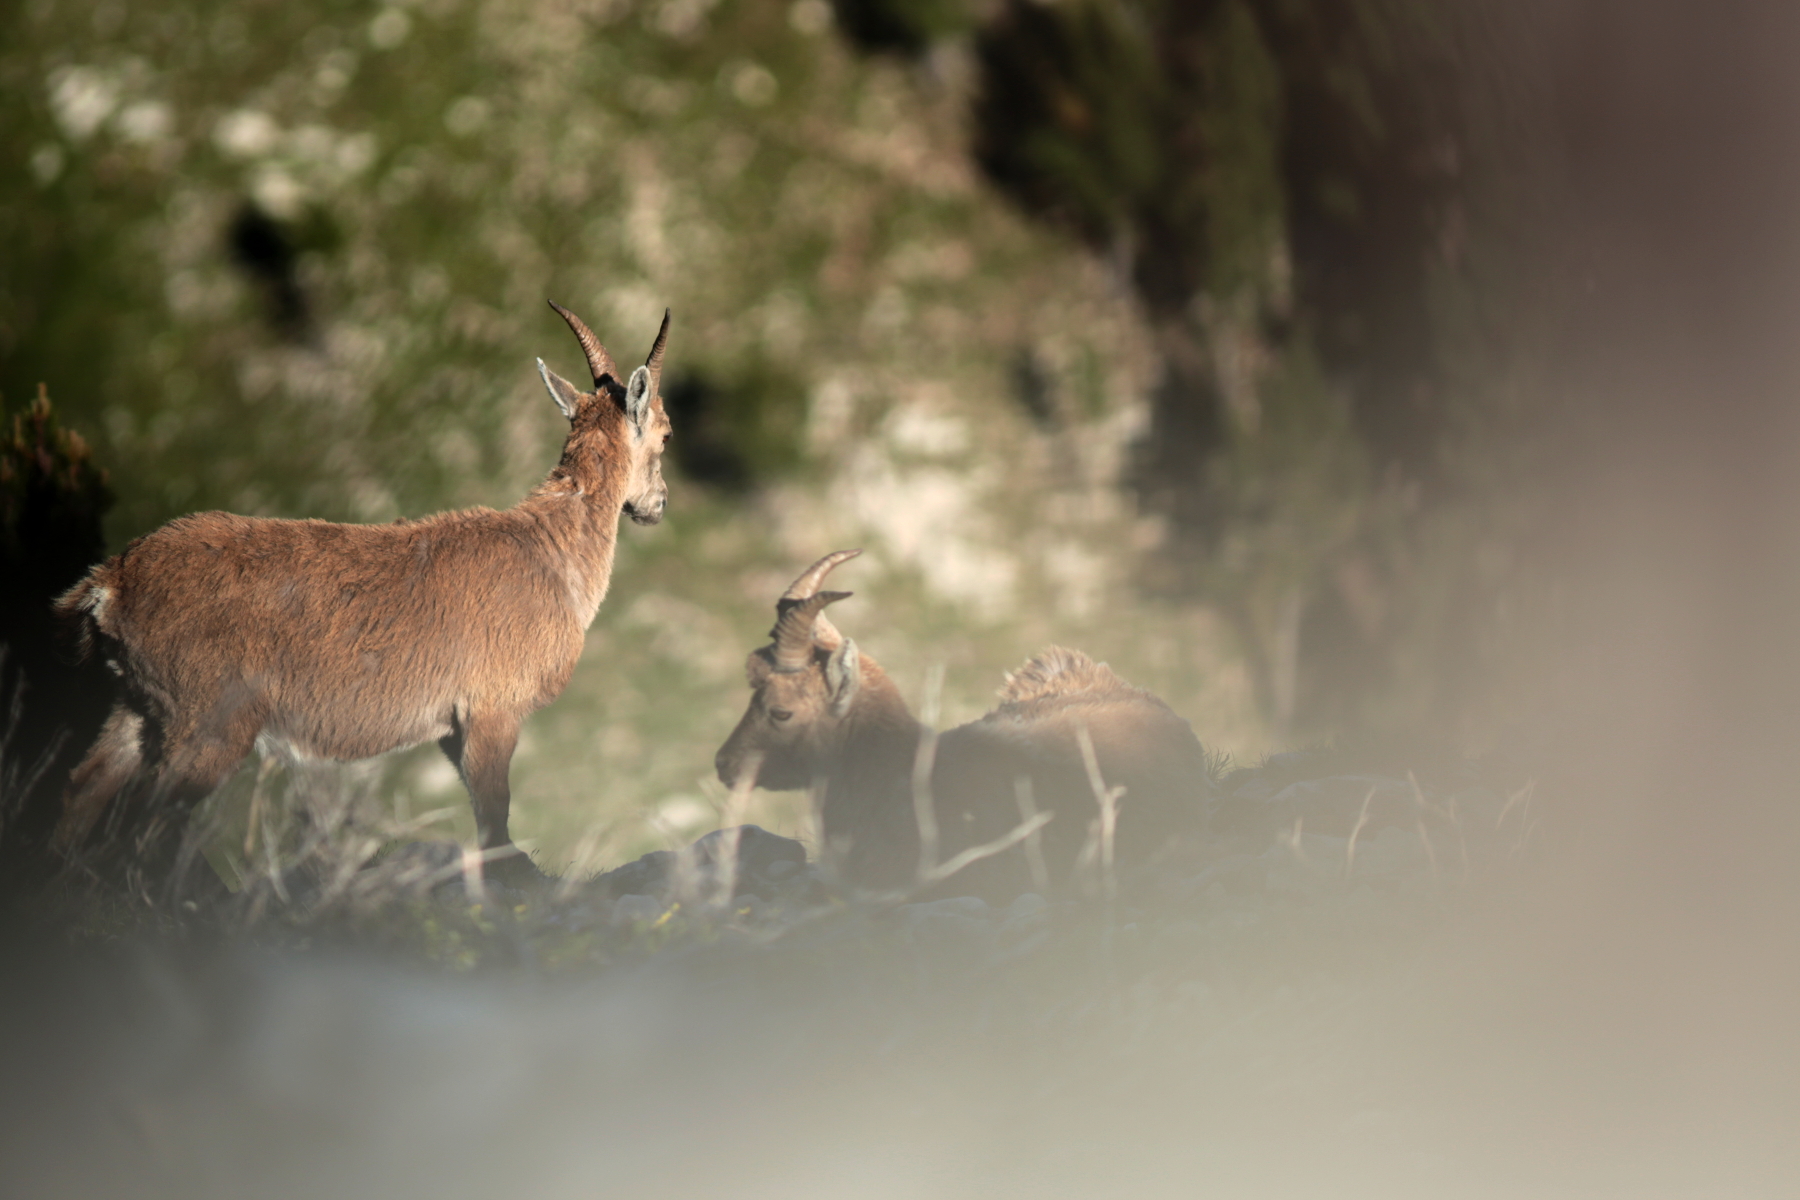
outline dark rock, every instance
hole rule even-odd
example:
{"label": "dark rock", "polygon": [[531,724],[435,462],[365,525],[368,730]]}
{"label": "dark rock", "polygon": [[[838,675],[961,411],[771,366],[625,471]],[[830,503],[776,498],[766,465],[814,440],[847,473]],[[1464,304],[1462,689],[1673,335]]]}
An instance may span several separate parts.
{"label": "dark rock", "polygon": [[1266,867],[1261,856],[1246,854],[1234,854],[1219,860],[1193,876],[1181,882],[1173,892],[1177,898],[1186,899],[1204,894],[1216,884],[1227,894],[1244,894],[1260,888]]}
{"label": "dark rock", "polygon": [[736,834],[736,850],[739,872],[767,878],[769,868],[782,864],[805,865],[806,853],[804,847],[796,840],[771,833],[756,825],[742,825],[733,830],[718,830],[704,836],[695,842],[691,849],[702,864],[713,865],[730,853],[732,834]]}
{"label": "dark rock", "polygon": [[675,866],[676,852],[663,850],[651,852],[630,863],[598,876],[591,882],[593,887],[614,897],[629,895],[653,895],[664,891]]}
{"label": "dark rock", "polygon": [[682,851],[656,851],[594,879],[591,886],[613,897],[631,894],[657,896],[687,893],[702,897],[717,896],[722,889],[721,870],[730,860],[734,834],[736,841],[734,896],[754,895],[764,899],[776,899],[815,882],[805,875],[806,851],[798,841],[771,833],[753,824],[709,833]]}

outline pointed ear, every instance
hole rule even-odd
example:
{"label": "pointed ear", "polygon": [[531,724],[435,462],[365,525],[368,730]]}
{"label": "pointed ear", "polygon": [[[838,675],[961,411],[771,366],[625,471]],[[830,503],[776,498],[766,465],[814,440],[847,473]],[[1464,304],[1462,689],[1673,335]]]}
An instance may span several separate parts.
{"label": "pointed ear", "polygon": [[825,667],[826,681],[831,694],[830,709],[833,716],[840,718],[847,714],[860,689],[860,654],[853,639],[846,638],[828,657]]}
{"label": "pointed ear", "polygon": [[641,430],[647,419],[652,389],[651,374],[648,368],[641,366],[634,370],[627,385],[625,411],[634,426]]}
{"label": "pointed ear", "polygon": [[541,358],[537,360],[539,373],[549,393],[565,417],[573,422],[582,394],[578,388],[549,369]]}

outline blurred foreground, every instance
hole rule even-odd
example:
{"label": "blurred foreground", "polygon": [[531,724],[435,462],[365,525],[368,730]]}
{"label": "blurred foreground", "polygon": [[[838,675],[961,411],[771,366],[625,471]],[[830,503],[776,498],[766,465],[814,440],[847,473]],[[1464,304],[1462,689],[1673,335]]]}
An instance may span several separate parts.
{"label": "blurred foreground", "polygon": [[[1287,782],[1292,766],[1239,775],[1224,805],[1238,829],[1120,879],[1121,898],[1022,896],[997,906],[969,896],[906,904],[844,903],[790,843],[746,830],[738,877],[720,879],[721,857],[642,863],[590,882],[522,892],[489,882],[487,905],[469,903],[455,850],[407,877],[401,854],[361,882],[345,876],[261,911],[205,906],[234,933],[73,954],[46,944],[14,944],[0,1014],[38,1035],[7,1044],[4,1146],[9,1175],[31,1196],[474,1195],[521,1187],[551,1197],[655,1191],[774,1196],[1188,1195],[1205,1187],[1246,1195],[1546,1194],[1608,1167],[1574,1143],[1515,1158],[1518,1097],[1473,1094],[1445,1068],[1472,1053],[1445,1012],[1467,949],[1492,937],[1491,920],[1540,875],[1542,823],[1528,786],[1509,795],[1468,778],[1450,795],[1366,775]],[[1694,1167],[1680,1156],[1636,1164],[1627,1178],[1654,1180]]]}
{"label": "blurred foreground", "polygon": [[[871,902],[841,895],[797,843],[745,828],[735,858],[714,834],[687,852],[522,889],[474,876],[456,844],[403,846],[365,863],[384,830],[362,821],[315,845],[314,871],[270,873],[233,898],[205,886],[157,918],[133,902],[67,883],[12,913],[0,1015],[16,1033],[1,1043],[0,1158],[10,1187],[30,1196],[472,1196],[519,1188],[556,1197],[667,1191],[778,1197],[1048,1195],[1438,1196],[1779,1195],[1793,1182],[1791,1046],[1765,1036],[1785,1023],[1791,961],[1771,952],[1747,975],[1743,955],[1757,926],[1686,925],[1621,875],[1607,839],[1581,839],[1565,806],[1530,781],[1511,789],[1466,768],[1428,779],[1328,773],[1344,761],[1296,755],[1225,777],[1215,833],[1055,900],[1029,893],[995,904],[971,896]],[[1661,880],[1681,895],[1682,863]]]}

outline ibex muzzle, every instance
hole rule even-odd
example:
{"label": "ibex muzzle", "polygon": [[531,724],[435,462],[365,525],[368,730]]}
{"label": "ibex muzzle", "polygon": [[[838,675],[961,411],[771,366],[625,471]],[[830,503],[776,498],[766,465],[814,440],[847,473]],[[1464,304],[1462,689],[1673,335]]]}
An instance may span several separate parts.
{"label": "ibex muzzle", "polygon": [[212,791],[264,736],[309,757],[354,761],[435,739],[456,765],[471,796],[482,847],[508,845],[509,766],[523,719],[561,694],[580,656],[585,633],[609,587],[620,515],[653,525],[667,506],[660,461],[671,430],[658,387],[669,322],[667,313],[647,361],[625,378],[586,324],[553,303],[582,346],[594,387],[585,392],[538,363],[545,386],[571,425],[558,464],[543,483],[510,510],[470,509],[378,526],[251,518],[216,511],[182,517],[133,542],[60,599],[57,608],[120,675],[121,696],[95,745],[73,773],[54,841],[65,853],[80,846],[129,779],[143,776],[153,799],[186,804]]}

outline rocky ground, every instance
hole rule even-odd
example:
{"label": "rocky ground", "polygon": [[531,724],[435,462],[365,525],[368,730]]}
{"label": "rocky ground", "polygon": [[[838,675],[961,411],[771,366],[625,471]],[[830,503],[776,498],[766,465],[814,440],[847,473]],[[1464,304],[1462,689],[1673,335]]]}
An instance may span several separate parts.
{"label": "rocky ground", "polygon": [[0,1009],[31,1036],[7,1042],[0,1156],[30,1196],[470,1195],[522,1188],[540,1196],[657,1193],[796,1196],[1193,1195],[1515,1194],[1544,1165],[1516,1162],[1467,1129],[1468,1105],[1434,1098],[1435,997],[1457,953],[1531,876],[1538,814],[1531,791],[1462,779],[1449,788],[1365,773],[1296,780],[1280,761],[1226,778],[1217,834],[1069,895],[849,898],[800,844],[747,825],[582,881],[529,880],[502,867],[475,882],[459,851],[426,845],[390,854],[345,880],[289,881],[287,900],[247,891],[160,938],[16,946]]}

